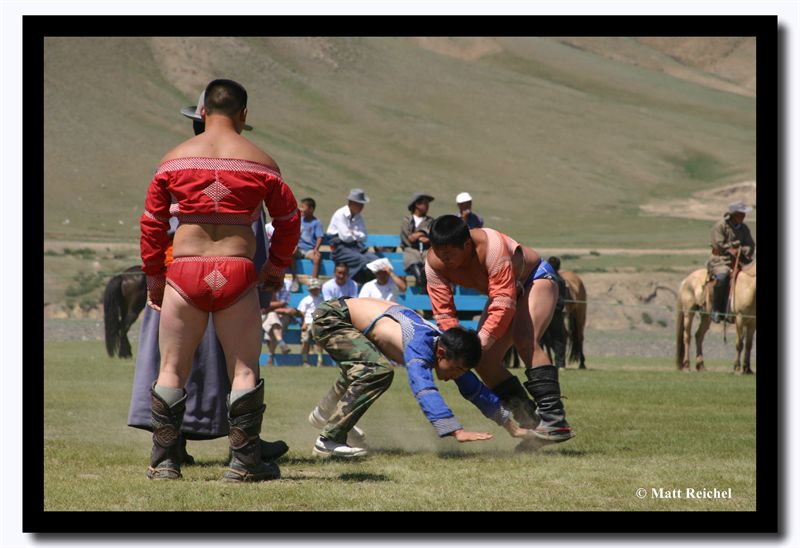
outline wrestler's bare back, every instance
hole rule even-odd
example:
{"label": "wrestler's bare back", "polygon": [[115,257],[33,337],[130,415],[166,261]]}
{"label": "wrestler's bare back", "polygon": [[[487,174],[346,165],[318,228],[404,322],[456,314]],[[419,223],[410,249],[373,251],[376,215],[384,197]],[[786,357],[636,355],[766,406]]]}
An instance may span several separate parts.
{"label": "wrestler's bare back", "polygon": [[[402,330],[400,324],[391,318],[384,317],[378,320],[368,335],[368,339],[373,342],[384,355],[396,362],[404,363],[403,352]],[[363,332],[375,318],[397,303],[371,298],[345,299],[349,310],[352,323],[355,328]]]}
{"label": "wrestler's bare back", "polygon": [[[239,256],[253,258],[256,250],[256,241],[250,226],[199,223],[195,224],[181,224],[175,234],[173,241],[173,256]],[[278,166],[272,158],[234,130],[226,127],[220,128],[206,126],[206,131],[182,143],[171,150],[162,158],[161,162],[181,158],[197,157],[206,158],[230,158],[246,160],[263,164],[280,173]]]}

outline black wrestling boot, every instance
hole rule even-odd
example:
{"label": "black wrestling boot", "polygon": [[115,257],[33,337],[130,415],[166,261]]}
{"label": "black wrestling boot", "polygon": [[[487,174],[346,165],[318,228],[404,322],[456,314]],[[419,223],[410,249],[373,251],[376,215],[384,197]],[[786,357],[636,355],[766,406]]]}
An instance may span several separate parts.
{"label": "black wrestling boot", "polygon": [[512,412],[513,417],[522,428],[534,429],[539,422],[536,412],[536,405],[530,398],[517,377],[512,375],[511,377],[497,385],[492,390],[498,397],[504,406]]}
{"label": "black wrestling boot", "polygon": [[565,441],[574,436],[572,428],[566,420],[564,407],[561,398],[560,387],[558,379],[558,369],[552,365],[547,365],[527,369],[525,373],[528,380],[523,384],[535,401],[540,422],[534,430],[535,434],[542,439],[558,442]]}
{"label": "black wrestling boot", "polygon": [[182,438],[180,430],[188,397],[184,390],[184,396],[177,402],[170,406],[154,391],[155,383],[154,382],[151,391],[151,419],[153,446],[151,453],[150,466],[147,472],[148,479],[161,480],[172,480],[181,478],[180,470],[184,449],[181,445]]}
{"label": "black wrestling boot", "polygon": [[[261,440],[261,459],[266,463],[277,460],[287,452],[289,448],[287,444],[282,440],[277,440],[273,442]],[[228,459],[232,459],[232,451],[230,448],[229,451]]]}
{"label": "black wrestling boot", "polygon": [[239,482],[250,482],[263,481],[280,478],[280,470],[277,464],[273,462],[263,462],[262,457],[262,443],[259,436],[265,408],[264,402],[264,382],[261,378],[257,385],[252,390],[230,403],[230,396],[228,406],[228,415],[230,426],[229,440],[231,451],[231,458],[228,469],[223,476],[224,481]]}
{"label": "black wrestling boot", "polygon": [[420,288],[420,292],[427,293],[427,281],[425,272],[424,265],[418,263],[409,266],[407,272],[413,276],[415,280],[415,285]]}
{"label": "black wrestling boot", "polygon": [[276,460],[288,452],[289,446],[282,440],[277,440],[273,442],[261,440],[261,457],[264,462],[270,462]]}
{"label": "black wrestling boot", "polygon": [[194,465],[195,461],[194,457],[188,453],[186,448],[187,442],[186,438],[182,434],[179,443],[180,446],[181,462],[182,465]]}

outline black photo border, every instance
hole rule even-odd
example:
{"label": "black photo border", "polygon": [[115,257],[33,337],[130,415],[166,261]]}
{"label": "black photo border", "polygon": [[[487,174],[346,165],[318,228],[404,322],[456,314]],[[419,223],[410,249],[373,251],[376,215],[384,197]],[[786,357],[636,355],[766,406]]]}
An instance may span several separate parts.
{"label": "black photo border", "polygon": [[[210,539],[209,533],[246,533],[251,536],[291,539],[347,536],[359,540],[406,537],[481,539],[485,538],[598,539],[598,532],[622,539],[680,536],[743,539],[741,532],[774,539],[786,528],[786,490],[778,482],[784,478],[787,427],[782,420],[787,391],[783,366],[786,352],[782,347],[786,313],[777,295],[784,287],[779,247],[786,212],[783,145],[786,129],[778,118],[785,100],[778,79],[786,62],[781,53],[786,39],[776,16],[672,16],[544,16],[540,15],[404,16],[118,16],[24,15],[23,20],[23,178],[23,292],[27,297],[22,319],[25,344],[23,348],[23,530],[42,540],[56,538],[114,541],[120,534],[147,533],[143,539],[170,532],[181,533],[181,539]],[[754,512],[353,512],[262,512],[252,519],[240,519],[243,514],[223,512],[68,512],[44,510],[44,344],[34,344],[43,335],[38,323],[38,303],[43,304],[43,257],[39,243],[44,241],[43,222],[36,204],[41,202],[44,191],[43,107],[44,103],[44,38],[54,36],[397,36],[398,29],[405,36],[755,36],[757,45],[757,167],[759,218],[759,250],[779,263],[777,283],[762,283],[758,297],[760,367],[757,381],[756,508]]]}

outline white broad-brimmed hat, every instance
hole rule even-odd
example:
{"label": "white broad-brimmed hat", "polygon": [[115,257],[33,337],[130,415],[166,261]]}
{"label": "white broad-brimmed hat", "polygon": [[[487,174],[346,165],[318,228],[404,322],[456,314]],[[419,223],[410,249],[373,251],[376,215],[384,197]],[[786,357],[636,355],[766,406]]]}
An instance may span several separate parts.
{"label": "white broad-brimmed hat", "polygon": [[393,270],[390,261],[386,258],[380,258],[371,262],[366,265],[368,269],[374,273],[376,273],[382,270]]}
{"label": "white broad-brimmed hat", "polygon": [[363,190],[359,188],[352,188],[346,200],[364,204],[369,203],[369,199]]}
{"label": "white broad-brimmed hat", "polygon": [[461,192],[463,193],[459,193],[456,197],[456,203],[458,204],[472,201],[472,198],[470,194],[466,192]]}
{"label": "white broad-brimmed hat", "polygon": [[320,280],[316,278],[313,278],[309,280],[308,285],[308,289],[317,289],[321,288],[321,284],[322,285]]}
{"label": "white broad-brimmed hat", "polygon": [[729,203],[728,210],[729,213],[748,213],[753,210],[742,201],[738,201],[730,204]]}
{"label": "white broad-brimmed hat", "polygon": [[[204,96],[205,90],[203,90],[200,95],[196,107],[191,105],[181,108],[181,114],[197,122],[203,122],[203,119],[201,115],[201,109],[204,104]],[[248,124],[244,124],[243,130],[251,131],[254,128]]]}

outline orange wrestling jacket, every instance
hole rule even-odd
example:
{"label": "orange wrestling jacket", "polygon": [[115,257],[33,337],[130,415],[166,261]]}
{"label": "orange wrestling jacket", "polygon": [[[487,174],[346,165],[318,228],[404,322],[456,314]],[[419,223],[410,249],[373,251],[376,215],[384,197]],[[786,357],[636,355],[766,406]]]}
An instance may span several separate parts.
{"label": "orange wrestling jacket", "polygon": [[159,165],[147,191],[144,212],[140,220],[142,269],[148,277],[148,288],[153,284],[162,286],[166,271],[165,260],[169,239],[168,234],[170,216],[175,216],[183,223],[201,223],[235,225],[249,225],[258,219],[262,201],[266,206],[275,229],[271,242],[269,257],[262,270],[267,273],[282,272],[290,263],[292,254],[299,238],[300,218],[295,197],[279,172],[261,163],[238,159],[189,157],[170,160]]}
{"label": "orange wrestling jacket", "polygon": [[[507,235],[492,229],[484,228],[487,238],[487,252],[484,266],[488,275],[488,300],[486,308],[487,317],[478,333],[484,351],[493,345],[495,341],[504,335],[512,322],[516,311],[517,281],[514,277],[511,258],[519,244]],[[435,320],[442,331],[458,325],[458,322],[451,284],[444,270],[434,270],[426,260],[427,288]]]}

